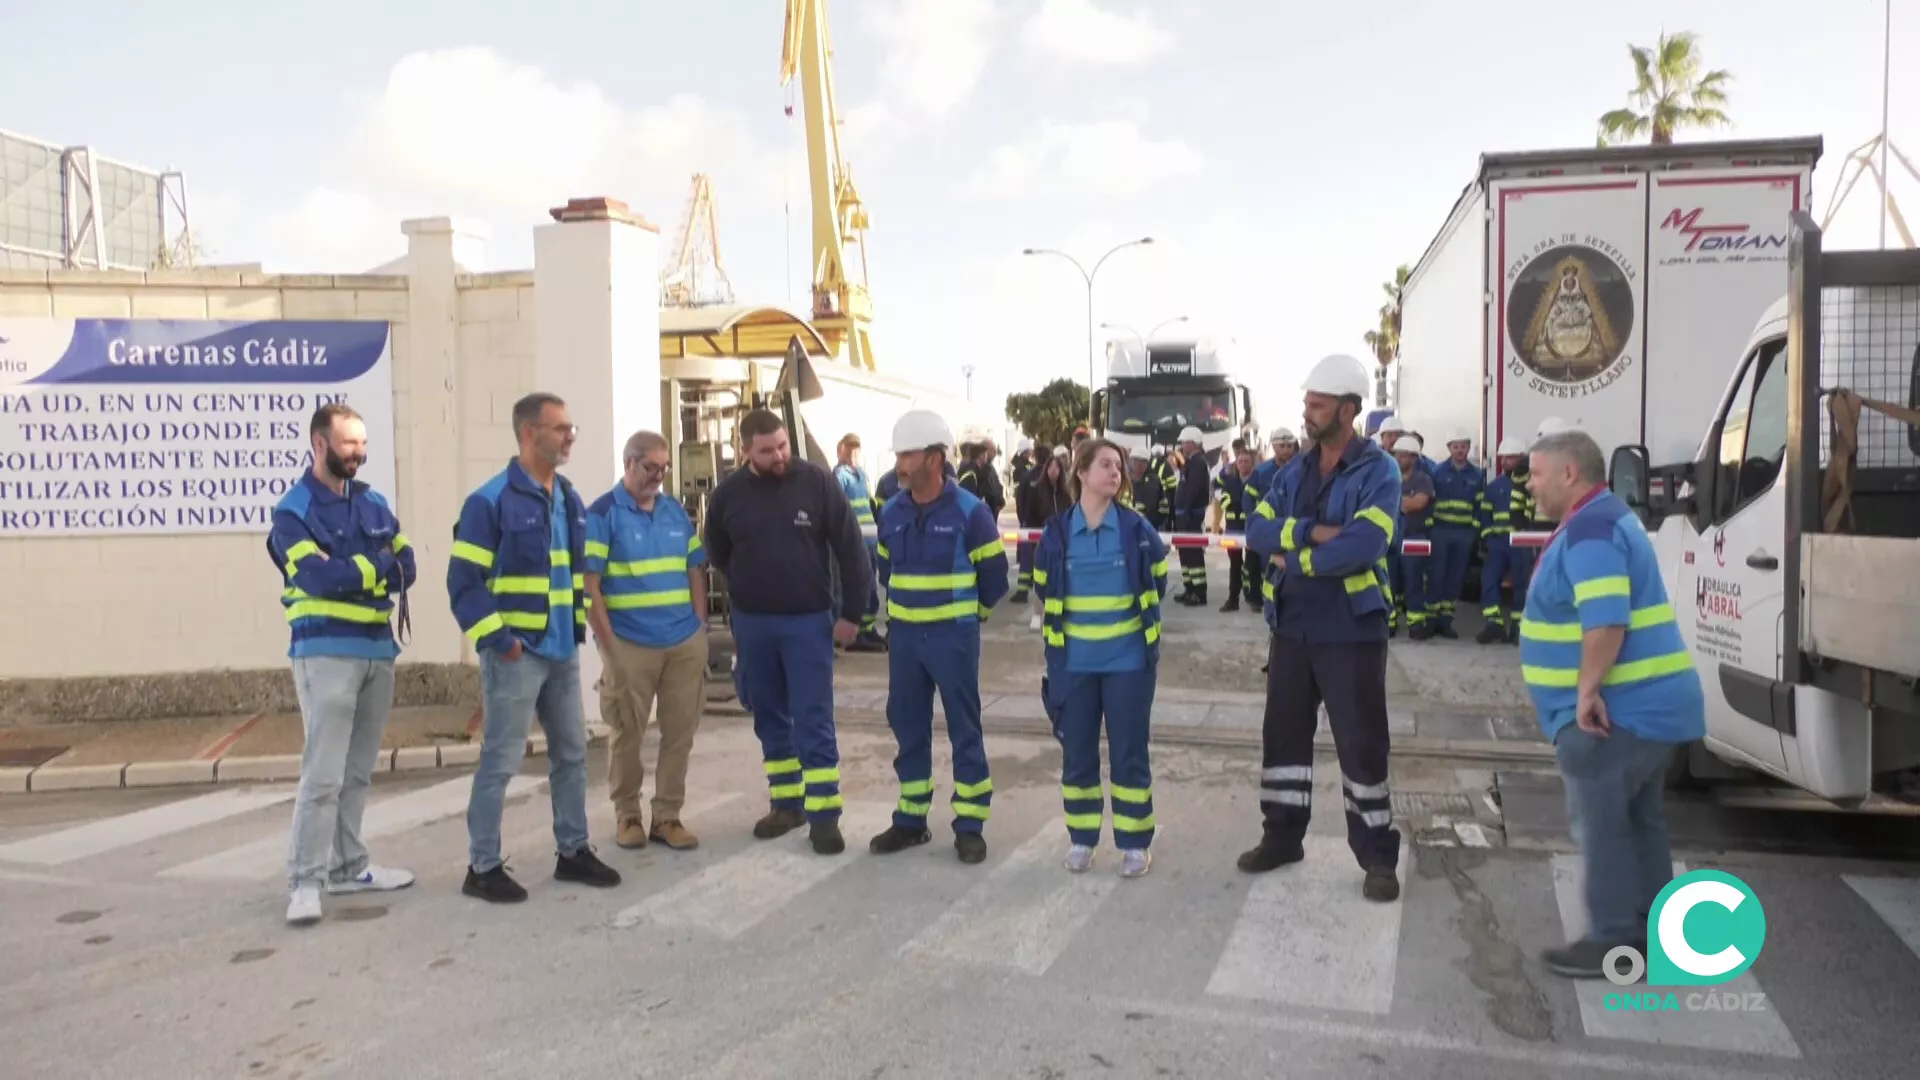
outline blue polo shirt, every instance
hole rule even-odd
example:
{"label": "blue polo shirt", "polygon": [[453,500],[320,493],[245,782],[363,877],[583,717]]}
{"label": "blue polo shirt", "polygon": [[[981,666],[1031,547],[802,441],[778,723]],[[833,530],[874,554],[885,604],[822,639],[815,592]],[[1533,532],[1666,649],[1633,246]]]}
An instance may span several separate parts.
{"label": "blue polo shirt", "polygon": [[704,629],[692,603],[689,570],[708,564],[700,537],[684,507],[670,495],[658,494],[651,509],[642,509],[622,484],[617,484],[588,508],[584,572],[600,575],[600,587],[616,637],[646,648],[668,648],[682,643]]}
{"label": "blue polo shirt", "polygon": [[1541,556],[1529,586],[1520,644],[1523,678],[1534,701],[1543,733],[1550,742],[1575,716],[1584,632],[1604,627],[1626,627],[1624,641],[1614,665],[1603,678],[1600,694],[1611,722],[1649,741],[1680,743],[1705,735],[1704,690],[1664,586],[1656,553],[1643,527],[1622,501],[1603,491],[1574,509]]}
{"label": "blue polo shirt", "polygon": [[1068,524],[1067,567],[1068,593],[1064,599],[1067,671],[1079,673],[1110,673],[1140,671],[1146,667],[1146,642],[1136,596],[1130,581],[1114,510],[1109,509],[1098,528],[1089,529],[1082,509],[1075,505]]}
{"label": "blue polo shirt", "polygon": [[574,639],[575,619],[573,609],[573,569],[570,564],[571,551],[567,507],[563,490],[557,480],[550,491],[550,543],[551,559],[549,589],[549,619],[545,633],[533,650],[536,655],[555,662],[571,660],[577,653],[577,644]]}

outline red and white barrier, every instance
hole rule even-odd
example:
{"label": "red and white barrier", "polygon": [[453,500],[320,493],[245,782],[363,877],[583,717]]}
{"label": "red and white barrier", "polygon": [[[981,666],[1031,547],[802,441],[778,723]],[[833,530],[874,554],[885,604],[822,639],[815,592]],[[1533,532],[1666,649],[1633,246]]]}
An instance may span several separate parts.
{"label": "red and white barrier", "polygon": [[[1247,550],[1244,536],[1207,533],[1163,533],[1159,536],[1172,548],[1193,548],[1231,550]],[[1553,534],[1545,531],[1523,531],[1511,534],[1511,543],[1517,547],[1544,548]],[[1043,533],[1041,529],[1014,529],[1001,531],[1003,544],[1013,545],[1023,542],[1037,542]],[[1402,554],[1409,556],[1430,556],[1432,552],[1431,540],[1425,539],[1411,539],[1403,542]],[[861,531],[866,538],[876,538],[877,530],[872,527],[864,527]]]}
{"label": "red and white barrier", "polygon": [[[1549,531],[1523,531],[1511,534],[1510,542],[1514,547],[1533,548],[1545,548],[1552,535]],[[1429,556],[1433,553],[1430,539],[1410,539],[1403,542],[1402,554],[1408,556]]]}

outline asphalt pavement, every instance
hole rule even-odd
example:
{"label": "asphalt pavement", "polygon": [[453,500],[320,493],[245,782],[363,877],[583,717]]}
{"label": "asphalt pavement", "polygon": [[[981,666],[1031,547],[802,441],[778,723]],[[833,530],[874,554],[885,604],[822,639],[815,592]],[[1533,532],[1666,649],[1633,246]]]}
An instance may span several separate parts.
{"label": "asphalt pavement", "polygon": [[1614,1011],[1600,986],[1571,984],[1545,973],[1535,955],[1578,927],[1574,863],[1552,851],[1412,843],[1466,803],[1483,803],[1491,774],[1417,759],[1396,762],[1397,807],[1408,842],[1399,904],[1368,904],[1345,842],[1332,762],[1322,761],[1308,861],[1257,879],[1236,872],[1233,857],[1258,837],[1257,754],[1246,748],[1163,747],[1155,750],[1156,862],[1146,879],[1120,880],[1110,845],[1088,875],[1066,873],[1056,748],[1049,739],[1003,735],[990,742],[995,786],[987,863],[968,867],[954,858],[947,814],[935,813],[934,843],[886,858],[864,851],[894,802],[891,739],[872,731],[842,733],[848,853],[816,857],[801,833],[761,843],[748,830],[765,807],[758,749],[744,721],[709,719],[696,749],[686,821],[703,839],[697,852],[615,849],[598,753],[589,801],[596,843],[627,881],[604,892],[553,882],[544,759],[518,778],[503,830],[511,866],[533,893],[527,904],[494,908],[463,896],[465,769],[381,778],[364,827],[377,859],[421,875],[405,892],[328,900],[326,920],[305,930],[284,926],[282,873],[292,785],[0,796],[0,1032],[9,1080],[48,1077],[900,1077],[1518,1077],[1691,1076],[1911,1077],[1920,1041],[1920,884],[1911,865],[1764,855],[1739,857],[1737,871],[1765,902],[1770,936],[1755,966],[1715,1001],[1738,1010]]}

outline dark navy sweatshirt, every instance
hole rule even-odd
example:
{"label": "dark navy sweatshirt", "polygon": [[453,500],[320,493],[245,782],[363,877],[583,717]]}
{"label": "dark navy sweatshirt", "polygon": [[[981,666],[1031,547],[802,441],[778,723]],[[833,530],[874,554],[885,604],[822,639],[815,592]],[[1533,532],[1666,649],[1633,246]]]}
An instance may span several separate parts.
{"label": "dark navy sweatshirt", "polygon": [[761,476],[746,466],[735,471],[716,488],[707,510],[704,539],[711,565],[726,575],[731,605],[747,614],[800,615],[831,610],[833,564],[837,561],[842,593],[840,617],[857,623],[864,613],[873,576],[864,541],[851,507],[837,480],[828,472],[804,461],[793,459],[782,477]]}

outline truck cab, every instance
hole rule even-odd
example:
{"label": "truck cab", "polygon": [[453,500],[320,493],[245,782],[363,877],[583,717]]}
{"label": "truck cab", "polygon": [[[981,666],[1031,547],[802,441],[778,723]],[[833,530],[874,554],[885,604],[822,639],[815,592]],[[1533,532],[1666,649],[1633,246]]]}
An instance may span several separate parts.
{"label": "truck cab", "polygon": [[1099,434],[1128,449],[1173,445],[1182,429],[1191,425],[1202,433],[1202,444],[1211,458],[1254,427],[1253,408],[1249,388],[1237,381],[1221,346],[1208,338],[1184,338],[1143,342],[1109,341],[1108,346],[1108,374],[1105,387],[1094,391],[1092,408]]}
{"label": "truck cab", "polygon": [[1830,407],[1835,388],[1909,410],[1920,405],[1920,252],[1819,253],[1819,229],[1802,213],[1794,214],[1791,290],[1761,316],[1710,418],[1693,462],[1650,467],[1644,446],[1621,447],[1614,455],[1609,484],[1646,522],[1662,562],[1667,589],[1707,693],[1707,735],[1681,766],[1696,776],[1728,775],[1724,765],[1758,771],[1848,809],[1895,788],[1911,793],[1912,770],[1920,763],[1920,429],[1869,408],[1839,428]]}

